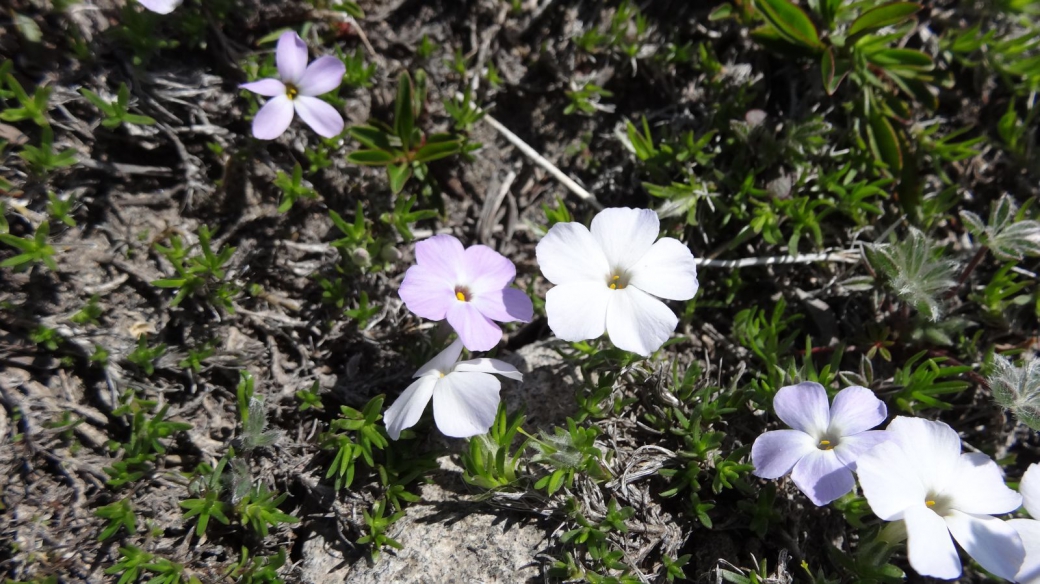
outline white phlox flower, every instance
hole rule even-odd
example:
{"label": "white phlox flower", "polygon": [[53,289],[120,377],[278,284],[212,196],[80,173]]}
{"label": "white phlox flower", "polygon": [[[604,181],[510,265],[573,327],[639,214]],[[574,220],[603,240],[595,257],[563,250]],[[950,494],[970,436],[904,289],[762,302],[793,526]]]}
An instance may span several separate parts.
{"label": "white phlox flower", "polygon": [[961,441],[956,431],[946,424],[917,418],[897,417],[887,428],[890,438],[857,459],[857,471],[863,492],[873,512],[885,521],[904,520],[907,534],[907,552],[911,567],[921,575],[947,579],[961,576],[961,563],[954,540],[984,569],[1005,579],[1014,580],[1025,556],[1021,537],[1009,523],[992,516],[1012,512],[1022,504],[1022,497],[1006,486],[996,463],[982,453],[961,453]]}
{"label": "white phlox flower", "polygon": [[1019,491],[1023,499],[1023,505],[1033,519],[1020,518],[1007,521],[1021,537],[1025,551],[1025,559],[1015,578],[1016,582],[1023,584],[1040,584],[1040,465],[1033,463],[1027,470],[1019,484]]}
{"label": "white phlox flower", "polygon": [[384,419],[388,433],[394,440],[398,439],[402,431],[416,424],[432,397],[434,418],[438,428],[445,436],[463,438],[486,433],[494,422],[500,400],[499,392],[502,385],[495,374],[519,381],[523,375],[513,366],[497,359],[481,358],[458,362],[464,345],[459,338],[418,370],[413,377],[417,378],[385,412]]}
{"label": "white phlox flower", "polygon": [[657,239],[661,225],[656,213],[648,209],[610,208],[599,212],[592,221],[590,229],[577,222],[556,223],[536,247],[537,260],[544,276],[556,286],[546,293],[545,308],[550,328],[557,337],[570,342],[598,338],[605,332],[616,347],[645,356],[654,352],[668,339],[678,322],[676,315],[659,298],[674,300],[690,300],[698,290],[696,264],[689,248],[678,240],[668,237]]}

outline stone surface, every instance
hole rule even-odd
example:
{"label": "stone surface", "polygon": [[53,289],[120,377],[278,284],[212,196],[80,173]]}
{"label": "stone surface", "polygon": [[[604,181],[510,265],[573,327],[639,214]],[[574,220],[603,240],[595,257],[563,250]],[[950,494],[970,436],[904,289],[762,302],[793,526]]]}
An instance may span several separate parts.
{"label": "stone surface", "polygon": [[524,406],[527,420],[524,426],[528,431],[536,429],[547,429],[555,425],[564,425],[567,417],[573,415],[576,409],[575,393],[580,377],[576,366],[566,363],[553,347],[561,342],[545,340],[524,346],[516,353],[503,358],[515,366],[525,375],[522,384],[504,382],[502,396],[510,413]]}
{"label": "stone surface", "polygon": [[304,543],[300,580],[307,583],[348,582],[356,584],[413,583],[447,584],[541,582],[542,568],[535,556],[546,547],[546,531],[536,523],[536,518],[496,509],[469,496],[457,494],[436,484],[421,487],[422,501],[407,508],[407,514],[391,528],[390,535],[403,545],[402,550],[387,550],[373,566],[364,559],[345,566],[341,556],[319,534]]}

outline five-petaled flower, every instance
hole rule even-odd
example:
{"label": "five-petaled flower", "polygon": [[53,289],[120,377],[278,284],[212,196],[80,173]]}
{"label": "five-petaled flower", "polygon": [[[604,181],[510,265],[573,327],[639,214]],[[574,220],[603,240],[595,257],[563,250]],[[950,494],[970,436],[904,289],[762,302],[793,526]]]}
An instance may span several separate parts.
{"label": "five-petaled flower", "polygon": [[1019,491],[1023,499],[1023,505],[1033,519],[1018,518],[1012,519],[1008,522],[1021,537],[1025,552],[1025,559],[1014,580],[1022,584],[1040,584],[1040,465],[1034,463],[1028,468],[1019,484]]}
{"label": "five-petaled flower", "polygon": [[494,359],[483,358],[456,362],[461,355],[463,344],[459,338],[415,373],[417,378],[385,412],[384,417],[388,434],[395,440],[399,438],[401,431],[416,424],[432,397],[434,418],[438,428],[445,436],[463,438],[486,433],[494,422],[500,399],[499,393],[502,383],[493,375],[501,375],[518,381],[522,381],[522,374],[510,364]]}
{"label": "five-petaled flower", "polygon": [[270,98],[255,116],[252,127],[253,135],[260,139],[274,139],[283,134],[292,121],[295,112],[318,134],[327,138],[335,137],[342,132],[344,125],[343,119],[333,106],[315,97],[338,88],[345,73],[345,67],[341,60],[332,56],[324,56],[307,65],[307,46],[295,32],[287,31],[279,37],[276,52],[276,63],[281,80],[270,78],[243,84],[239,87]]}
{"label": "five-petaled flower", "polygon": [[607,332],[612,343],[619,348],[646,356],[657,350],[668,338],[679,321],[671,309],[656,297],[674,300],[688,300],[696,294],[698,287],[696,265],[691,251],[676,239],[667,237],[657,240],[660,226],[656,212],[646,209],[612,208],[599,212],[591,222],[591,230],[576,222],[555,224],[536,247],[537,260],[544,276],[555,285],[546,295],[545,305],[549,327],[557,337],[570,342],[596,338]]}
{"label": "five-petaled flower", "polygon": [[149,10],[161,14],[169,14],[183,2],[183,0],[139,0],[140,4]]}
{"label": "five-petaled flower", "polygon": [[947,579],[961,576],[961,563],[954,540],[983,568],[1000,577],[1014,580],[1024,558],[1023,543],[1015,528],[992,515],[1012,512],[1022,504],[1022,497],[1004,484],[1000,469],[994,461],[982,453],[961,453],[961,441],[956,431],[946,424],[917,418],[897,417],[886,429],[891,438],[857,459],[857,471],[864,494],[873,512],[885,521],[901,520],[905,523],[909,564],[921,575]]}
{"label": "five-petaled flower", "polygon": [[774,396],[773,407],[778,417],[794,429],[770,431],[758,437],[751,448],[755,475],[772,480],[791,472],[794,483],[817,506],[825,505],[851,491],[855,484],[853,475],[858,457],[886,439],[886,432],[870,430],[884,421],[887,416],[887,407],[869,388],[850,386],[840,391],[830,406],[824,386],[813,382],[804,382],[796,385],[783,387]]}
{"label": "five-petaled flower", "polygon": [[457,333],[465,347],[472,351],[485,351],[494,347],[501,339],[502,330],[495,322],[530,321],[533,315],[533,306],[529,297],[519,289],[509,287],[517,274],[514,264],[496,251],[484,245],[475,245],[465,249],[458,239],[449,235],[438,235],[416,244],[415,249],[417,264],[408,269],[399,291],[401,297],[409,309],[418,316],[432,320],[447,320]]}

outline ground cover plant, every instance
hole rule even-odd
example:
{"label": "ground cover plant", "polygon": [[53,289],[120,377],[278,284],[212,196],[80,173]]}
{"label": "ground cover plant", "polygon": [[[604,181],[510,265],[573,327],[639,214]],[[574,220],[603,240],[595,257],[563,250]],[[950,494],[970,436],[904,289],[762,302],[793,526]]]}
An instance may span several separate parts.
{"label": "ground cover plant", "polygon": [[943,580],[1040,582],[1040,366],[1037,357],[1040,251],[1040,4],[1031,0],[717,0],[713,1],[469,0],[13,0],[0,17],[0,576],[4,582],[589,582],[878,583]]}

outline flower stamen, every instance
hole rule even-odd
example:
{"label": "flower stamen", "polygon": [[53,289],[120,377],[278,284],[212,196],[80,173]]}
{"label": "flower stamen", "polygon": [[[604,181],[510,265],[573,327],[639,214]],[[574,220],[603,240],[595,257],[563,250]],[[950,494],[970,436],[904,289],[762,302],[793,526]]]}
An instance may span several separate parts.
{"label": "flower stamen", "polygon": [[463,302],[467,302],[471,299],[471,295],[469,291],[466,287],[460,286],[455,287],[455,296],[457,300]]}
{"label": "flower stamen", "polygon": [[291,100],[295,98],[299,93],[299,89],[292,84],[286,83],[286,93],[287,97]]}
{"label": "flower stamen", "polygon": [[819,441],[818,447],[823,450],[832,450],[834,447],[830,441],[825,439]]}
{"label": "flower stamen", "polygon": [[622,278],[622,273],[614,272],[608,281],[608,287],[612,290],[623,289],[627,286],[628,279],[627,275],[623,280]]}
{"label": "flower stamen", "polygon": [[926,500],[925,503],[927,507],[931,508],[935,506],[936,505],[936,501],[934,500]]}

